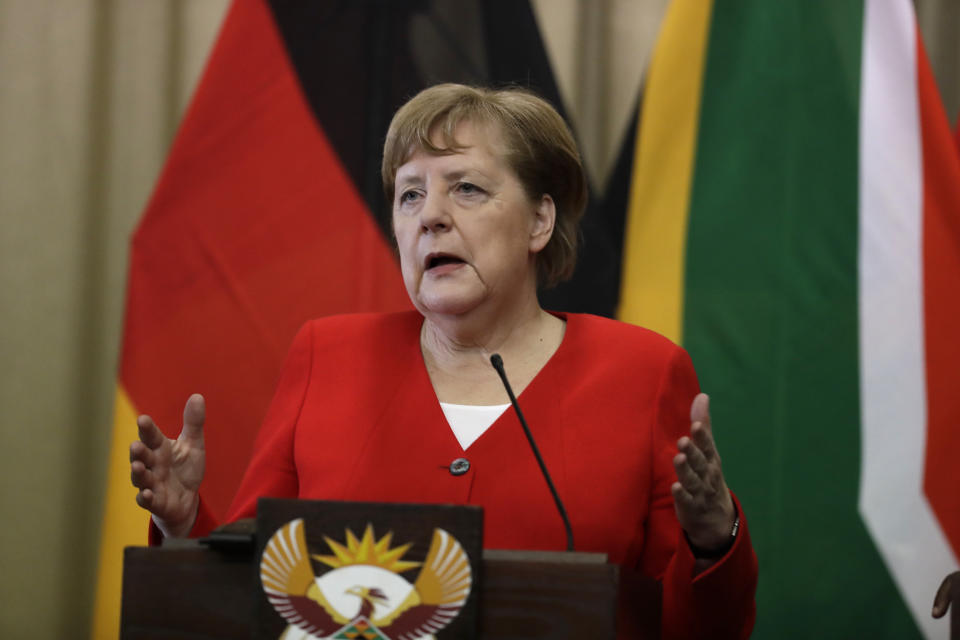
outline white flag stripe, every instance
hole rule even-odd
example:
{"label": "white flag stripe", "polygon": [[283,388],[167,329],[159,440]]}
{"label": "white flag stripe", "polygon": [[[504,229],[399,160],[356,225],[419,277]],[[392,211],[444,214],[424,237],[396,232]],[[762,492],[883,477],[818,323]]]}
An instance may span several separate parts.
{"label": "white flag stripe", "polygon": [[924,345],[922,247],[923,180],[917,78],[915,17],[909,0],[867,0],[865,4],[860,106],[859,265],[860,369],[862,450],[859,510],[914,619],[928,638],[945,637],[946,622],[933,620],[929,612],[939,581],[958,565],[922,491],[927,414]]}

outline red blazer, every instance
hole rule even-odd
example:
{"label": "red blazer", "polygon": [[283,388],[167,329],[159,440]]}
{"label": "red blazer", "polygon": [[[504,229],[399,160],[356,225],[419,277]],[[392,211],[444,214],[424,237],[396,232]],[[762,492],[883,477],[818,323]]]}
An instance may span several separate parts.
{"label": "red blazer", "polygon": [[[265,496],[342,500],[470,504],[483,506],[485,548],[564,550],[565,529],[514,412],[509,409],[464,453],[446,422],[426,372],[418,341],[423,317],[415,312],[327,317],[309,322],[296,337],[243,479],[227,520],[254,516],[257,498]],[[612,561],[663,581],[662,625],[665,637],[748,637],[754,623],[757,564],[741,510],[742,527],[732,550],[715,565],[695,577],[694,560],[676,519],[670,488],[676,478],[672,463],[678,437],[689,432],[689,409],[699,385],[686,351],[649,330],[594,316],[558,313],[568,323],[561,346],[518,399],[571,520],[578,551],[606,552]],[[452,476],[448,465],[459,456],[470,460],[468,472]],[[214,524],[204,511],[193,532],[200,535]]]}

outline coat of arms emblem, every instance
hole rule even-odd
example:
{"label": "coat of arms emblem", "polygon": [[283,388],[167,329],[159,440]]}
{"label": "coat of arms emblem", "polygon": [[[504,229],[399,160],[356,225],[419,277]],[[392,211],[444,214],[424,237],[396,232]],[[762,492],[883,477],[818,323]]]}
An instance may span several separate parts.
{"label": "coat of arms emblem", "polygon": [[[307,546],[303,519],[295,519],[281,526],[268,541],[261,556],[260,579],[266,596],[274,609],[288,624],[282,640],[316,639],[405,640],[429,639],[455,619],[467,600],[473,581],[469,558],[458,540],[442,528],[434,528],[426,558],[421,562],[403,560],[412,543],[392,547],[393,532],[388,532],[378,539],[369,523],[360,538],[347,528],[343,544],[324,535],[330,554],[310,554]],[[327,570],[316,573],[311,558]],[[412,582],[404,575],[419,570]]]}

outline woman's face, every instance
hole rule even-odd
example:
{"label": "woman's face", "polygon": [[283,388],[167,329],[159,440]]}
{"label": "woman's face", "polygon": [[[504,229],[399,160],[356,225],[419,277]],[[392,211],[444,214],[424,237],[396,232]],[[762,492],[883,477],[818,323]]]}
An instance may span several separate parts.
{"label": "woman's face", "polygon": [[536,292],[535,254],[545,246],[552,232],[555,212],[552,200],[548,194],[533,202],[503,157],[501,138],[496,128],[464,122],[457,127],[454,137],[462,149],[455,153],[437,156],[418,150],[397,170],[393,206],[393,224],[398,245],[404,282],[412,302],[423,314],[461,315],[483,305],[511,305]]}

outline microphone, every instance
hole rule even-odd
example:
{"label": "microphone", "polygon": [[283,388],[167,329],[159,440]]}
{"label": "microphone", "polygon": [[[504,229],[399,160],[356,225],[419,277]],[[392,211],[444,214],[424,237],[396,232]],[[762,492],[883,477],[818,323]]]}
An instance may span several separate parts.
{"label": "microphone", "polygon": [[554,499],[555,503],[563,522],[566,531],[567,543],[567,551],[574,551],[574,545],[572,528],[563,504],[558,494],[532,435],[524,418],[518,403],[510,385],[505,372],[502,358],[498,353],[490,356],[490,362],[499,375],[506,390],[512,405],[518,417],[524,432]]}

